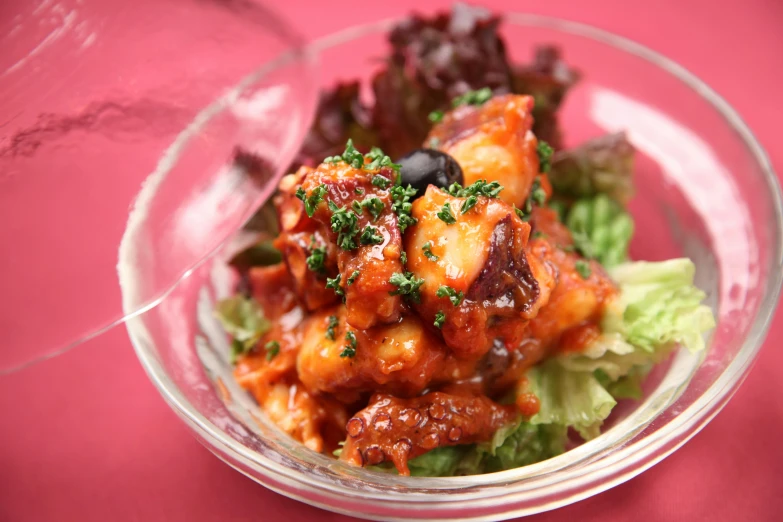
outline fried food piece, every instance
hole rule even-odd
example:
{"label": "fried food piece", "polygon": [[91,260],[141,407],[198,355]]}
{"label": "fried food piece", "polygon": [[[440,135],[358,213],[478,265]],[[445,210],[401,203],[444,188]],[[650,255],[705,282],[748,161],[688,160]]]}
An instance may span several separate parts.
{"label": "fried food piece", "polygon": [[532,97],[523,95],[504,95],[494,97],[480,106],[466,105],[460,106],[447,113],[441,122],[433,127],[424,143],[449,154],[456,159],[462,169],[466,186],[479,180],[498,181],[505,189],[498,195],[503,201],[521,208],[527,199],[533,180],[539,173],[539,159],[536,151],[538,142],[531,130],[533,123],[531,113],[534,103]]}
{"label": "fried food piece", "polygon": [[394,325],[380,325],[368,330],[357,330],[346,323],[346,307],[338,306],[318,313],[311,317],[305,330],[297,360],[298,376],[311,391],[333,394],[345,403],[351,403],[376,391],[381,390],[403,396],[411,396],[421,392],[429,383],[433,375],[441,366],[446,350],[441,341],[424,327],[418,317],[407,315]]}
{"label": "fried food piece", "polygon": [[401,399],[385,394],[377,394],[373,396],[368,406],[354,415],[346,425],[348,436],[340,458],[356,466],[376,465],[389,461],[394,464],[400,475],[409,476],[408,461],[438,447],[475,443],[489,440],[498,428],[514,421],[519,414],[515,405],[506,406],[500,405],[483,396],[465,396],[435,392],[411,399]]}
{"label": "fried food piece", "polygon": [[[413,306],[427,323],[432,324],[442,315],[441,330],[445,342],[458,357],[478,358],[489,350],[495,339],[502,339],[510,346],[516,346],[525,336],[527,323],[547,301],[549,292],[554,283],[551,272],[535,260],[530,263],[525,251],[531,227],[518,217],[511,206],[499,199],[479,197],[474,207],[462,215],[461,208],[466,199],[451,196],[431,185],[423,196],[413,203],[412,215],[419,221],[405,234],[405,245],[408,256],[408,270],[423,281],[420,291],[420,303]],[[455,222],[449,224],[441,218],[447,207]]]}

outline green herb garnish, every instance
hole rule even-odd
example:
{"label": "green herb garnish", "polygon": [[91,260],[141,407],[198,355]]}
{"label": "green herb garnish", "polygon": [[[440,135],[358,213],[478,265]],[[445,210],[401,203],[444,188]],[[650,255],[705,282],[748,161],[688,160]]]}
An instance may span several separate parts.
{"label": "green herb garnish", "polygon": [[266,361],[270,361],[279,354],[280,350],[280,345],[278,341],[274,340],[266,343],[264,347],[266,351]]}
{"label": "green herb garnish", "polygon": [[323,274],[325,270],[325,263],[327,252],[326,247],[314,247],[315,243],[315,237],[311,235],[311,241],[310,245],[311,251],[310,255],[306,258],[306,262],[308,269],[319,274]]}
{"label": "green herb garnish", "polygon": [[375,175],[371,181],[372,185],[384,189],[388,188],[393,182],[384,177],[379,175]]}
{"label": "green herb garnish", "polygon": [[385,207],[383,202],[377,197],[372,196],[367,198],[360,203],[361,208],[366,208],[371,215],[374,221],[377,220],[379,216],[383,211]]}
{"label": "green herb garnish", "polygon": [[539,140],[536,149],[539,161],[539,171],[543,173],[549,172],[551,167],[551,158],[553,153],[553,149],[550,145],[543,141]]}
{"label": "green herb garnish", "polygon": [[444,112],[441,110],[437,110],[430,112],[428,116],[429,121],[433,123],[438,123],[442,121],[444,117]]}
{"label": "green herb garnish", "polygon": [[308,217],[312,217],[318,204],[321,202],[328,191],[326,185],[320,185],[313,190],[309,196],[307,196],[305,191],[301,186],[297,189],[295,196],[302,201],[303,201]]}
{"label": "green herb garnish", "polygon": [[456,219],[452,213],[450,204],[447,201],[443,206],[441,210],[437,213],[437,217],[448,225],[456,223]]}
{"label": "green herb garnish", "polygon": [[488,87],[469,91],[457,97],[452,100],[452,106],[457,107],[461,105],[472,105],[479,106],[483,104],[487,101],[492,98],[493,94],[492,90]]}
{"label": "green herb garnish", "polygon": [[440,285],[436,293],[436,297],[448,297],[451,302],[454,306],[459,306],[463,299],[464,295],[462,291],[457,291],[451,287],[444,285]]}
{"label": "green herb garnish", "polygon": [[339,323],[337,316],[331,315],[333,316],[329,316],[327,329],[326,338],[333,341],[335,340],[335,330]]}
{"label": "green herb garnish", "polygon": [[354,270],[347,280],[347,285],[351,286],[360,274],[359,270]]}
{"label": "green herb garnish", "polygon": [[363,195],[365,193],[364,189],[360,187],[356,187],[354,190],[355,194],[359,195]]}
{"label": "green herb garnish", "polygon": [[352,358],[356,355],[357,341],[355,334],[351,331],[347,331],[345,337],[346,341],[348,341],[348,344],[344,346],[344,350],[340,353],[340,357],[345,358]]}
{"label": "green herb garnish", "polygon": [[422,249],[425,256],[426,257],[432,261],[436,261],[440,258],[438,256],[432,253],[431,248],[432,245],[430,241],[428,241],[423,245]]}
{"label": "green herb garnish", "polygon": [[588,262],[584,260],[578,260],[575,264],[575,269],[583,279],[588,279],[591,274],[591,270],[590,266]]}
{"label": "green herb garnish", "polygon": [[420,287],[424,284],[424,279],[418,278],[410,272],[406,272],[404,273],[394,273],[389,280],[389,283],[397,287],[397,289],[391,292],[390,295],[402,295],[407,296],[415,302],[420,302]]}
{"label": "green herb garnish", "polygon": [[401,165],[394,163],[389,156],[385,155],[381,149],[377,147],[373,147],[370,152],[365,156],[370,162],[364,165],[364,170],[376,170],[383,167],[389,167],[398,172],[399,172]]}
{"label": "green herb garnish", "polygon": [[400,255],[400,258],[401,264],[406,265],[407,263],[407,253],[404,251],[402,251]]}
{"label": "green herb garnish", "polygon": [[361,244],[366,245],[377,245],[382,244],[384,240],[383,236],[379,233],[378,229],[374,227],[368,225],[364,229],[361,235],[360,240]]}
{"label": "green herb garnish", "polygon": [[357,233],[357,223],[358,219],[356,213],[343,207],[339,208],[333,201],[328,201],[329,208],[332,212],[331,221],[330,220],[332,232],[338,233],[337,243],[339,247],[345,250],[352,250],[357,247],[353,238]]}
{"label": "green herb garnish", "polygon": [[435,326],[440,329],[445,321],[445,315],[442,311],[438,311],[435,316],[434,325]]}
{"label": "green herb garnish", "polygon": [[341,274],[339,274],[334,278],[327,278],[326,283],[326,288],[330,288],[334,290],[335,294],[339,296],[344,296],[344,289],[340,286],[341,278]]}
{"label": "green herb garnish", "polygon": [[391,189],[390,193],[393,201],[392,206],[392,210],[397,214],[398,220],[398,226],[402,234],[410,226],[416,224],[418,220],[411,216],[412,205],[410,202],[410,198],[417,194],[417,190],[410,185],[408,187],[396,186]]}

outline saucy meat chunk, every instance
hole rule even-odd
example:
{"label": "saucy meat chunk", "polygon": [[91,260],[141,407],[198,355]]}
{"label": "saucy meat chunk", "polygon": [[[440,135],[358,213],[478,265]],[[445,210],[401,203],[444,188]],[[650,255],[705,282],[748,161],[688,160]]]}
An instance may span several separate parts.
{"label": "saucy meat chunk", "polygon": [[438,447],[479,442],[491,439],[497,429],[514,421],[519,414],[515,405],[506,406],[495,403],[485,396],[463,396],[435,392],[411,399],[402,399],[384,394],[373,395],[368,406],[354,415],[345,426],[348,434],[340,459],[359,466],[376,465],[386,462],[392,462],[400,475],[410,475],[407,461]]}
{"label": "saucy meat chunk", "polygon": [[[295,196],[295,192],[311,169],[303,167],[297,173],[288,175],[282,178],[274,201],[280,226],[280,233],[273,245],[280,251],[292,278],[294,290],[307,309],[311,311],[336,303],[339,298],[332,289],[326,287],[326,278],[333,277],[338,273],[337,264],[337,248],[327,235],[327,230],[323,225],[307,216],[303,203]],[[314,254],[320,258],[318,266],[314,266],[308,261]]]}
{"label": "saucy meat chunk", "polygon": [[[300,306],[292,288],[293,283],[282,264],[269,267],[252,268],[249,274],[252,294],[271,321],[271,329],[262,337],[257,348],[239,359],[234,371],[235,378],[242,387],[250,392],[272,421],[279,427],[314,451],[321,451],[335,447],[344,436],[344,427],[348,417],[346,408],[332,398],[314,395],[303,387],[296,373],[296,362],[301,343],[304,312]],[[270,343],[275,343],[276,352],[270,352],[261,348]]]}
{"label": "saucy meat chunk", "polygon": [[[487,353],[495,339],[501,339],[511,346],[518,344],[525,335],[527,322],[546,301],[553,282],[550,272],[536,260],[530,264],[525,251],[531,226],[519,218],[512,207],[499,199],[478,197],[475,206],[463,214],[460,210],[466,199],[451,196],[431,185],[423,196],[413,203],[412,215],[419,221],[405,234],[405,244],[408,257],[408,270],[423,281],[420,291],[420,303],[414,305],[419,315],[431,324],[438,322],[445,342],[458,356],[477,357]],[[452,219],[443,220],[446,209]]]}
{"label": "saucy meat chunk", "polygon": [[397,215],[392,208],[393,200],[391,189],[398,175],[390,166],[377,169],[356,168],[343,161],[332,163],[324,163],[306,173],[298,190],[306,206],[311,205],[312,219],[323,226],[331,243],[336,244],[338,276],[335,291],[345,297],[347,323],[356,328],[365,329],[378,324],[390,324],[399,320],[402,310],[401,297],[392,294],[394,287],[389,281],[393,274],[402,272],[402,239]]}
{"label": "saucy meat chunk", "polygon": [[534,208],[531,220],[533,228],[540,234],[527,245],[528,258],[537,260],[553,274],[555,284],[546,306],[542,307],[529,325],[531,337],[546,346],[565,343],[573,346],[561,346],[561,349],[577,350],[583,347],[600,334],[599,323],[606,304],[617,294],[618,290],[598,261],[585,259],[575,252],[570,231],[559,221],[555,212],[547,208]]}
{"label": "saucy meat chunk", "polygon": [[310,318],[303,337],[297,361],[298,374],[303,383],[311,390],[322,393],[329,393],[346,403],[353,403],[362,396],[367,397],[372,391],[383,390],[403,396],[410,396],[421,392],[428,384],[442,363],[446,349],[438,338],[425,328],[418,318],[409,314],[393,325],[380,325],[367,330],[355,329],[346,323],[347,310],[343,305],[317,313]]}
{"label": "saucy meat chunk", "polygon": [[504,188],[499,197],[508,203],[522,208],[534,179],[539,173],[539,160],[536,152],[538,141],[531,131],[533,123],[531,113],[534,103],[533,98],[525,95],[496,96],[480,106],[462,105],[447,113],[441,122],[433,127],[425,143],[449,154],[456,159],[462,169],[466,186],[479,180],[498,181]]}

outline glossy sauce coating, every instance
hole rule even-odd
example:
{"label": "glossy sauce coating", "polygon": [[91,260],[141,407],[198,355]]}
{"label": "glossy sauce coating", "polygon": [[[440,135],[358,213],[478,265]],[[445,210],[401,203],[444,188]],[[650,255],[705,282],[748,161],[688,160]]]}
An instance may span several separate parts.
{"label": "glossy sauce coating", "polygon": [[[352,211],[354,202],[360,203],[370,198],[377,198],[384,206],[376,218],[366,209],[359,213],[356,229],[359,233],[369,226],[373,227],[382,238],[381,244],[361,244],[359,234],[355,236],[356,249],[348,250],[337,247],[337,263],[342,282],[347,312],[346,321],[357,329],[366,329],[378,324],[394,323],[401,317],[402,303],[400,296],[390,294],[396,289],[389,281],[392,275],[403,271],[401,260],[402,248],[402,239],[398,225],[397,216],[392,209],[392,200],[389,190],[372,185],[372,179],[377,176],[385,178],[391,187],[397,175],[390,167],[372,171],[354,168],[343,162],[322,164],[308,172],[302,182],[301,188],[310,196],[318,187],[326,187],[327,193],[316,209],[312,219],[328,227],[327,234],[334,243],[339,235],[330,228],[332,213],[327,202],[333,202],[337,207]],[[348,285],[347,281],[357,271],[353,284]]]}
{"label": "glossy sauce coating", "polygon": [[[457,356],[476,357],[487,352],[495,339],[499,338],[514,346],[523,338],[527,320],[546,302],[547,288],[540,287],[552,285],[549,273],[537,266],[532,267],[528,262],[525,250],[531,226],[519,219],[511,206],[499,199],[479,197],[474,207],[463,214],[460,210],[466,199],[451,196],[430,185],[424,196],[414,202],[412,214],[418,221],[405,235],[405,248],[408,255],[408,269],[424,281],[421,291],[421,303],[414,305],[418,313],[428,322],[433,322],[439,312],[445,315],[441,330],[445,342]],[[445,286],[463,295],[462,300],[456,304],[447,296],[438,296],[438,290]],[[450,225],[440,217],[445,204],[456,221]]]}
{"label": "glossy sauce coating", "polygon": [[410,475],[407,461],[438,447],[472,443],[489,439],[499,427],[514,421],[518,414],[516,407],[500,405],[483,396],[461,396],[435,392],[411,399],[401,399],[382,394],[375,395],[368,406],[354,415],[346,424],[348,436],[340,458],[355,465],[377,465],[387,461],[393,463],[401,475]]}
{"label": "glossy sauce coating", "polygon": [[531,96],[507,95],[497,96],[480,106],[464,105],[448,113],[441,122],[433,127],[425,143],[438,148],[454,157],[461,166],[466,186],[480,179],[500,182],[505,188],[499,197],[507,203],[521,207],[527,198],[533,180],[539,172],[539,160],[536,152],[537,140],[531,131],[533,120],[531,114],[534,102]]}

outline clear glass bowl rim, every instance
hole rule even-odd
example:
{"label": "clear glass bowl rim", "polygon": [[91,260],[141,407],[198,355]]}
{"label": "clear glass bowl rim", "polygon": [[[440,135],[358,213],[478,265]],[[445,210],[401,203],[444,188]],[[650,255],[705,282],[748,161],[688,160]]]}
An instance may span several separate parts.
{"label": "clear glass bowl rim", "polygon": [[[649,436],[624,446],[572,472],[570,478],[560,481],[512,483],[520,478],[520,469],[478,476],[434,479],[399,477],[399,483],[413,490],[424,487],[445,492],[424,495],[384,496],[321,480],[306,472],[290,470],[249,449],[229,436],[199,412],[179,390],[148,345],[139,337],[134,320],[126,323],[133,346],[144,369],[165,400],[213,453],[240,472],[257,481],[262,475],[264,485],[282,494],[324,509],[354,515],[363,513],[363,506],[389,504],[389,510],[382,520],[393,520],[394,503],[414,504],[425,520],[429,511],[440,510],[460,514],[452,520],[463,520],[510,518],[549,510],[587,498],[629,480],[667,457],[701,430],[726,404],[748,373],[762,345],[779,299],[783,277],[783,200],[779,183],[766,152],[737,112],[709,86],[685,68],[668,58],[625,37],[579,22],[535,14],[503,13],[505,24],[542,27],[592,39],[648,61],[677,78],[713,106],[740,138],[755,161],[767,187],[777,229],[767,284],[757,315],[740,350],[721,375],[701,396],[675,418]],[[348,28],[308,44],[308,51],[318,52],[369,33],[385,30],[400,20],[388,19],[370,24]],[[509,506],[501,511],[481,512],[472,510],[491,505]],[[281,65],[294,58],[296,53],[286,53],[276,62]],[[457,493],[453,491],[465,488],[479,489],[479,493]],[[365,515],[380,520],[382,515]]]}

